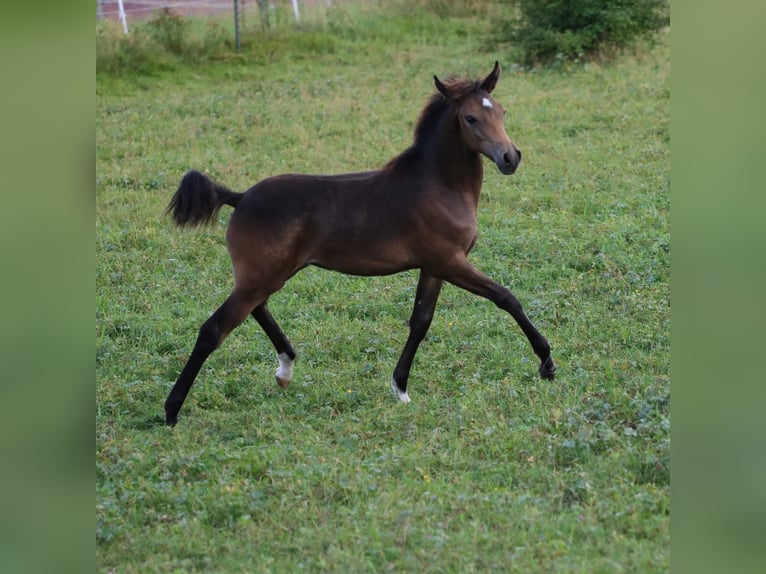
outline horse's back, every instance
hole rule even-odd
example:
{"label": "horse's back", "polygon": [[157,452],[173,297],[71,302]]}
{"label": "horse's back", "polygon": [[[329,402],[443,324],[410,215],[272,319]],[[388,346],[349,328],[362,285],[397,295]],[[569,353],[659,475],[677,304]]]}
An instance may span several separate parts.
{"label": "horse's back", "polygon": [[377,189],[376,177],[378,172],[363,172],[328,176],[318,175],[286,174],[270,177],[260,181],[248,190],[232,213],[227,234],[227,242],[241,244],[257,242],[263,244],[287,243],[301,235],[301,242],[321,239],[329,234],[342,235],[349,232],[348,226],[372,205],[376,203]]}
{"label": "horse's back", "polygon": [[415,199],[418,195],[417,183],[391,179],[389,173],[372,171],[328,176],[287,174],[264,179],[248,190],[232,214],[226,239],[232,257],[253,260],[256,251],[261,257],[273,254],[287,261],[291,270],[312,264],[352,274],[371,275],[392,273],[414,265],[411,236],[415,230]]}
{"label": "horse's back", "polygon": [[333,175],[315,175],[285,174],[267,178],[259,182],[247,191],[232,215],[230,225],[245,228],[253,226],[280,227],[300,221],[311,222],[314,227],[337,231],[343,233],[355,231],[361,225],[391,224],[395,221],[401,221],[412,208],[414,200],[418,194],[416,184],[392,181],[389,175],[381,170]]}

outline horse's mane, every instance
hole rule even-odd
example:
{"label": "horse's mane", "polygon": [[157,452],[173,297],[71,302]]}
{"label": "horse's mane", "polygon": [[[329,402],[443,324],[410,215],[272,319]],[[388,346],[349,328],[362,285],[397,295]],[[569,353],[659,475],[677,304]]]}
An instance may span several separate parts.
{"label": "horse's mane", "polygon": [[431,98],[421,113],[415,129],[415,146],[423,144],[433,132],[438,125],[443,114],[447,109],[451,107],[453,101],[459,100],[476,91],[480,85],[479,81],[468,80],[454,77],[449,77],[443,84],[447,91],[448,97],[437,91]]}
{"label": "horse's mane", "polygon": [[479,89],[480,81],[454,77],[449,77],[443,84],[449,97],[438,91],[432,95],[428,102],[421,112],[414,131],[414,142],[412,146],[390,161],[385,167],[389,168],[404,162],[421,157],[423,151],[438,127],[444,114],[453,106],[455,101],[463,98]]}

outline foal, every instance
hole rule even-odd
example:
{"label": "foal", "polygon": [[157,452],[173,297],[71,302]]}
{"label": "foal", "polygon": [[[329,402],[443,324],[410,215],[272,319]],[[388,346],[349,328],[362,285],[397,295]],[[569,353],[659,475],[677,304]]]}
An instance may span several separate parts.
{"label": "foal", "polygon": [[422,111],[415,132],[414,144],[378,171],[330,176],[282,175],[262,180],[244,193],[236,193],[193,170],[185,174],[167,209],[180,227],[210,222],[224,203],[234,208],[225,236],[234,271],[234,287],[229,297],[201,327],[194,349],[165,403],[166,424],[175,426],[180,409],[205,359],[251,314],[272,341],[278,355],[277,383],[284,388],[290,383],[296,352],[266,307],[268,298],[299,270],[312,265],[349,274],[367,276],[387,275],[410,269],[420,270],[409,334],[390,383],[399,400],[408,403],[407,383],[413,358],[430,325],[443,280],[490,300],[513,316],[540,360],[539,376],[552,381],[556,369],[547,340],[536,329],[513,294],[478,271],[466,258],[477,239],[477,206],[483,178],[482,154],[492,160],[503,174],[513,174],[521,161],[521,152],[509,138],[503,126],[504,108],[491,95],[500,75],[497,61],[491,73],[481,81],[451,80],[443,82],[434,76],[437,91]]}

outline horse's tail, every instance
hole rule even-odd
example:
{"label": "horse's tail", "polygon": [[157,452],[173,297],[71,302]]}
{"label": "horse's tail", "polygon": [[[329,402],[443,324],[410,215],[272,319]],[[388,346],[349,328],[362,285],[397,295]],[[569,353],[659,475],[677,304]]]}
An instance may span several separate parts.
{"label": "horse's tail", "polygon": [[179,227],[209,224],[215,217],[220,208],[225,204],[235,207],[245,194],[234,192],[197,171],[191,170],[184,175],[177,190],[171,200],[166,210]]}

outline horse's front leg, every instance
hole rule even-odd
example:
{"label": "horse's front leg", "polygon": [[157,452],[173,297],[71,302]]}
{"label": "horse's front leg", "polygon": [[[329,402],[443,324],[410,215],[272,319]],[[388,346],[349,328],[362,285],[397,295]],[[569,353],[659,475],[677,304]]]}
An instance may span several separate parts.
{"label": "horse's front leg", "polygon": [[407,385],[410,369],[417,350],[427,332],[432,320],[436,304],[443,282],[421,271],[416,292],[416,296],[412,313],[409,323],[410,333],[396,367],[390,384],[396,395],[402,402],[406,403],[410,401],[407,391]]}
{"label": "horse's front leg", "polygon": [[493,281],[480,272],[464,257],[458,257],[436,275],[455,285],[492,301],[499,307],[511,314],[529,340],[533,350],[540,360],[540,365],[538,371],[541,378],[548,380],[553,380],[555,376],[556,366],[552,358],[549,343],[539,332],[525,314],[520,303],[509,290]]}

